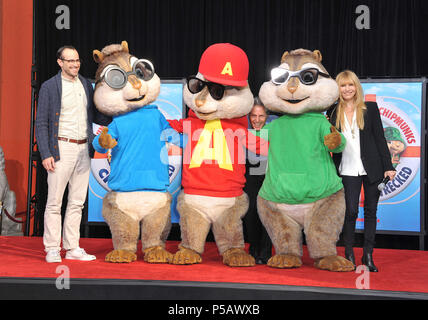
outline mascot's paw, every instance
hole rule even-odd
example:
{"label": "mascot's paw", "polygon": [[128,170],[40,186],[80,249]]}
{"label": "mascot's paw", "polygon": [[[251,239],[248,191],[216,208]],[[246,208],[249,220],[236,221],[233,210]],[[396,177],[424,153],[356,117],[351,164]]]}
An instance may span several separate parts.
{"label": "mascot's paw", "polygon": [[276,255],[270,258],[267,264],[269,266],[275,268],[296,268],[302,266],[302,262],[299,256],[288,254],[282,254],[280,255]]}
{"label": "mascot's paw", "polygon": [[324,144],[329,150],[333,150],[340,146],[341,142],[341,136],[334,126],[331,126],[330,129],[331,133],[325,136],[324,137]]}
{"label": "mascot's paw", "polygon": [[172,261],[173,255],[162,247],[160,246],[156,246],[144,250],[144,261],[150,263],[168,263]]}
{"label": "mascot's paw", "polygon": [[179,265],[195,264],[203,262],[202,261],[202,259],[200,255],[195,251],[194,250],[179,246],[179,251],[177,251],[174,256],[173,255],[172,264]]}
{"label": "mascot's paw", "polygon": [[110,134],[108,134],[108,128],[106,127],[104,128],[103,128],[101,133],[100,134],[99,141],[98,141],[101,147],[102,147],[105,149],[109,149],[113,148],[117,145],[117,141],[113,138],[112,138]]}
{"label": "mascot's paw", "polygon": [[346,272],[355,270],[355,268],[352,262],[340,256],[329,256],[322,258],[318,259],[315,263],[315,267],[324,270],[326,270],[338,272]]}
{"label": "mascot's paw", "polygon": [[106,255],[105,260],[106,262],[119,263],[129,263],[137,260],[137,256],[134,252],[126,250],[113,250]]}
{"label": "mascot's paw", "polygon": [[229,249],[223,253],[223,263],[226,265],[233,267],[248,267],[253,266],[255,265],[255,261],[254,257],[246,253],[243,249],[237,248],[233,248]]}

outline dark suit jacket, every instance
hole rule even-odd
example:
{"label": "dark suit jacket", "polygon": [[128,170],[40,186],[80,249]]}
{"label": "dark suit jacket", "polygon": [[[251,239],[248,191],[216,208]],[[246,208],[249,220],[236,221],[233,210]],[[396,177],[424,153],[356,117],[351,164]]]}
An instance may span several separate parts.
{"label": "dark suit jacket", "polygon": [[[385,171],[395,170],[392,165],[390,153],[384,136],[384,132],[377,104],[376,102],[366,102],[367,109],[364,115],[364,129],[360,131],[360,143],[361,159],[365,170],[369,179],[370,183],[374,183],[383,179]],[[330,123],[334,125],[336,121],[337,104],[334,104],[327,112]],[[333,159],[337,169],[338,169],[341,161],[342,153],[333,153]]]}
{"label": "dark suit jacket", "polygon": [[[58,147],[58,127],[61,110],[62,84],[61,75],[60,70],[58,74],[44,82],[41,87],[39,92],[37,106],[37,114],[35,124],[35,134],[39,152],[42,160],[52,156],[57,162],[60,158]],[[93,88],[91,82],[83,77],[79,73],[79,78],[85,90],[87,101],[87,126],[88,146],[90,158],[94,156],[94,150],[92,146],[92,141],[94,137],[92,126],[93,122],[102,125],[107,125],[111,122],[111,118],[103,115],[96,110],[93,101]]]}

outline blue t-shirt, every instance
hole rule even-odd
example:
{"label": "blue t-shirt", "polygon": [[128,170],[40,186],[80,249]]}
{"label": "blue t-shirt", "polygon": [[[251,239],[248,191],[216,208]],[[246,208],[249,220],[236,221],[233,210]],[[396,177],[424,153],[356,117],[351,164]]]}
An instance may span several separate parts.
{"label": "blue t-shirt", "polygon": [[[168,150],[165,142],[170,142],[181,147],[180,135],[175,132],[155,105],[148,105],[128,113],[114,117],[108,128],[108,133],[117,141],[117,145],[112,149],[111,160],[111,171],[109,176],[108,185],[111,190],[123,192],[140,191],[151,191],[166,192],[169,185],[168,156]],[[93,145],[96,151],[100,153],[106,153],[107,149],[102,148],[99,143],[99,135],[93,141]]]}

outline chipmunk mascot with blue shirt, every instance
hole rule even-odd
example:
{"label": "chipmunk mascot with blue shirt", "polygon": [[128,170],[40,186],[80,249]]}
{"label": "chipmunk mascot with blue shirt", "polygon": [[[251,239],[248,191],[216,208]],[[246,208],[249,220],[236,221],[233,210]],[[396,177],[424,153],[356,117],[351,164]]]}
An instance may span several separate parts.
{"label": "chipmunk mascot with blue shirt", "polygon": [[151,104],[158,97],[160,90],[160,78],[155,74],[153,65],[150,61],[137,58],[129,53],[127,41],[120,44],[107,45],[102,51],[94,50],[93,56],[98,65],[96,73],[96,85],[94,95],[94,103],[99,111],[113,117],[113,121],[94,139],[93,144],[96,151],[104,154],[111,148],[111,171],[109,176],[108,185],[111,190],[103,199],[102,214],[111,231],[114,250],[108,253],[104,260],[111,262],[131,262],[137,260],[136,249],[141,226],[141,238],[145,261],[151,263],[168,263],[172,258],[172,254],[165,250],[165,242],[171,227],[170,212],[171,196],[167,191],[169,184],[168,159],[166,144],[174,135],[178,136],[155,105]]}
{"label": "chipmunk mascot with blue shirt", "polygon": [[268,109],[284,115],[262,128],[268,130],[269,142],[268,167],[265,179],[258,196],[258,212],[275,248],[275,254],[268,262],[269,267],[282,268],[293,268],[302,266],[302,230],[304,231],[308,250],[311,258],[315,260],[315,267],[331,271],[351,271],[355,269],[351,261],[337,255],[336,246],[344,222],[345,204],[343,184],[337,174],[330,152],[342,152],[346,142],[344,137],[330,124],[322,112],[326,110],[338,99],[339,93],[338,86],[321,63],[322,57],[318,50],[312,51],[299,49],[283,54],[280,65],[272,70],[270,81],[264,83],[260,89],[259,96]]}

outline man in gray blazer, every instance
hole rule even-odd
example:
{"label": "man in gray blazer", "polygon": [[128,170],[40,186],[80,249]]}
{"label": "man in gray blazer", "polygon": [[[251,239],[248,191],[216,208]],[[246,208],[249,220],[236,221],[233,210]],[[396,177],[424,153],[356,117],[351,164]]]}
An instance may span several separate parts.
{"label": "man in gray blazer", "polygon": [[[93,121],[102,125],[108,125],[109,118],[98,113],[93,103],[93,88],[90,82],[79,74],[81,62],[77,50],[71,46],[64,46],[57,51],[57,62],[61,69],[58,74],[44,82],[40,88],[37,106],[37,113],[35,125],[35,131],[38,148],[41,156],[43,167],[48,171],[48,194],[44,217],[44,230],[43,241],[45,248],[47,262],[61,262],[61,232],[63,239],[63,248],[67,251],[64,258],[87,261],[94,260],[95,256],[88,254],[79,246],[81,217],[89,183],[90,159],[93,155],[92,141],[94,137],[92,126]],[[61,228],[61,208],[63,195],[67,184],[69,193],[63,228]]]}

